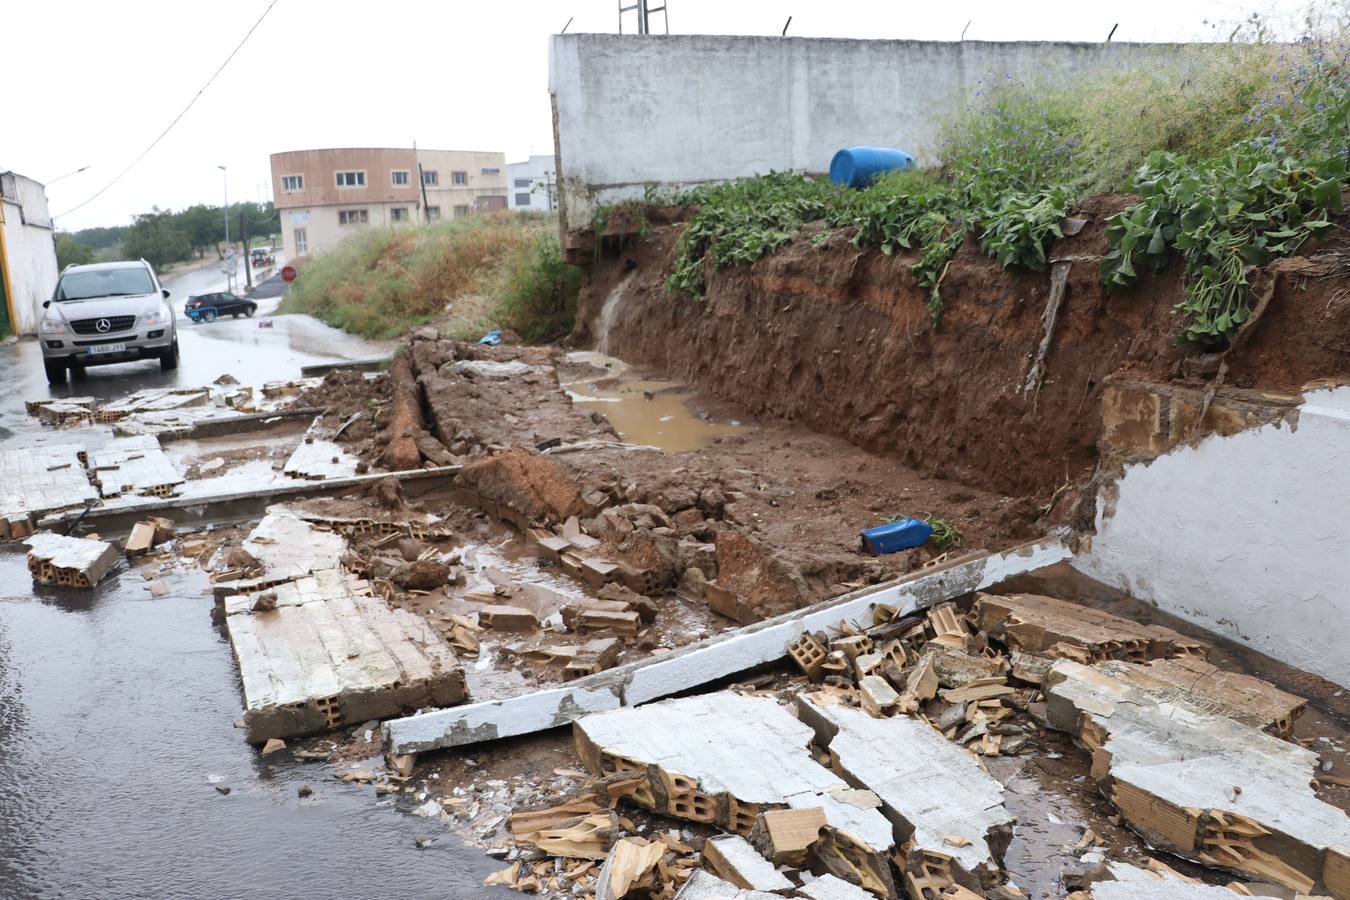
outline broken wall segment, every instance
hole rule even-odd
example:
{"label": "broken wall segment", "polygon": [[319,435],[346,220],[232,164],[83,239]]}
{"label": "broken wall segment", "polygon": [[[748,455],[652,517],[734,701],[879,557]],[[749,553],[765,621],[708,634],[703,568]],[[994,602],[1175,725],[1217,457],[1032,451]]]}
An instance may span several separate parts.
{"label": "broken wall segment", "polygon": [[325,731],[356,723],[398,715],[412,709],[459,704],[467,698],[464,675],[452,650],[421,617],[388,607],[383,600],[370,596],[367,583],[330,569],[252,594],[231,596],[224,601],[225,625],[241,674],[245,699],[245,724],[251,743]]}
{"label": "broken wall segment", "polygon": [[1012,836],[1013,819],[1005,807],[1003,786],[984,771],[976,757],[922,720],[901,715],[881,719],[842,704],[837,694],[818,692],[797,696],[797,706],[801,719],[815,729],[817,747],[829,749],[834,768],[855,787],[873,791],[881,801],[881,810],[897,829],[898,841],[906,846],[905,877],[911,897],[935,896],[954,882],[980,892],[999,883],[1003,854]]}
{"label": "broken wall segment", "polygon": [[568,686],[455,709],[432,711],[386,723],[385,733],[395,754],[417,753],[542,730],[569,723],[568,711],[585,712],[601,700],[612,705],[600,708],[637,705],[685,691],[784,657],[785,648],[804,633],[835,629],[843,622],[870,627],[874,606],[885,605],[903,615],[973,591],[988,588],[1012,576],[1048,566],[1068,558],[1070,552],[1058,539],[1023,544],[1005,552],[924,569],[883,585],[857,591],[739,629],[723,633],[668,654],[631,663],[571,682]]}
{"label": "broken wall segment", "polygon": [[161,448],[157,439],[151,436],[116,438],[105,447],[89,452],[86,457],[89,476],[105,500],[128,495],[164,498],[174,496],[178,488],[186,479]]}
{"label": "broken wall segment", "polygon": [[0,540],[17,539],[33,534],[35,518],[56,512],[90,505],[98,501],[98,492],[88,479],[84,465],[84,448],[77,445],[50,445],[39,448],[0,449]]}
{"label": "broken wall segment", "polygon": [[1306,893],[1322,884],[1339,900],[1350,898],[1350,884],[1339,874],[1346,871],[1350,841],[1350,815],[1317,799],[1311,788],[1318,756],[1309,750],[1195,705],[1171,691],[1156,692],[1104,670],[1060,659],[1045,678],[1049,725],[1072,734],[1092,755],[1091,775],[1129,824],[1154,846],[1203,863],[1222,867]]}
{"label": "broken wall segment", "polygon": [[1182,655],[1208,656],[1209,645],[1162,626],[1141,624],[1100,610],[1056,598],[1031,594],[992,595],[980,594],[972,611],[976,626],[990,636],[1024,652],[1054,656],[1080,657],[1084,663],[1115,659],[1139,662]]}
{"label": "broken wall segment", "polygon": [[116,548],[109,542],[39,532],[27,538],[25,544],[30,548],[27,558],[28,567],[35,582],[46,585],[92,588],[115,567],[118,556]]}
{"label": "broken wall segment", "polygon": [[571,477],[554,461],[538,453],[521,448],[512,448],[465,465],[456,479],[456,486],[475,495],[479,500],[477,505],[492,504],[499,507],[496,517],[507,519],[519,517],[527,524],[537,522],[558,522],[581,513],[582,505],[580,494]]}
{"label": "broken wall segment", "polygon": [[573,724],[578,751],[589,771],[604,776],[627,772],[640,777],[625,795],[635,804],[676,818],[711,824],[737,835],[750,835],[759,814],[774,808],[820,808],[825,814],[824,838],[812,850],[813,860],[829,871],[886,898],[897,896],[888,858],[894,843],[891,823],[875,809],[863,809],[836,798],[833,793],[851,788],[843,779],[817,762],[808,750],[814,732],[773,698],[720,692],[591,715]]}

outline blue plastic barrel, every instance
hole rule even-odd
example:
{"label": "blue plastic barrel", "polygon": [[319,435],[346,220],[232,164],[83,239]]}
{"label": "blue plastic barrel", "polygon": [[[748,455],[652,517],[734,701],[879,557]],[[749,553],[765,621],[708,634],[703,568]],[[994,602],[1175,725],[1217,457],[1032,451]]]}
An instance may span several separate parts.
{"label": "blue plastic barrel", "polygon": [[839,150],[834,156],[830,165],[830,175],[833,183],[853,188],[864,188],[871,184],[881,175],[890,171],[911,169],[914,164],[913,156],[898,149],[883,147],[859,146]]}
{"label": "blue plastic barrel", "polygon": [[912,518],[906,518],[899,521],[861,530],[860,537],[864,549],[873,555],[881,555],[919,546],[926,542],[933,533],[933,527],[925,522]]}

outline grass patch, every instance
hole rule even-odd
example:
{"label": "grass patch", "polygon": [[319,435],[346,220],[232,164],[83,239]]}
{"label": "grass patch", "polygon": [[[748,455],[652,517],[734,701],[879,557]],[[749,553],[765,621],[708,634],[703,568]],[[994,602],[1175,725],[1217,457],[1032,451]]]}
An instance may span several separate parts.
{"label": "grass patch", "polygon": [[529,339],[549,340],[570,330],[579,279],[574,269],[561,263],[555,219],[506,213],[394,228],[363,228],[307,262],[282,303],[280,313],[305,312],[346,331],[372,338],[392,338],[427,323],[435,323],[451,334],[476,338],[490,327],[511,327]]}

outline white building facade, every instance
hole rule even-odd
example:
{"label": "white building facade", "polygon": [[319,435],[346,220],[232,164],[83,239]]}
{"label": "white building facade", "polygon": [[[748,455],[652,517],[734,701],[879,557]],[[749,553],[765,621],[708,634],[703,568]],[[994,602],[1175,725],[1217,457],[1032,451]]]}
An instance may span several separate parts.
{"label": "white building facade", "polygon": [[52,296],[58,276],[53,225],[43,184],[9,171],[0,171],[0,333],[36,334],[43,311],[42,304]]}
{"label": "white building facade", "polygon": [[508,207],[512,210],[532,210],[544,212],[554,212],[557,206],[557,185],[555,161],[553,155],[531,155],[527,161],[512,163],[507,166],[507,193]]}

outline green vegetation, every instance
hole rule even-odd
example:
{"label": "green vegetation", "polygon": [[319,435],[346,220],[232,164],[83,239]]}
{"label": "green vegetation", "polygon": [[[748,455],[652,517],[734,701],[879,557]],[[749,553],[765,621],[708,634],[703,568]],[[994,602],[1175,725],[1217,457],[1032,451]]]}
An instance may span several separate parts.
{"label": "green vegetation", "polygon": [[[99,227],[57,234],[58,262],[60,266],[110,260],[144,258],[157,268],[196,257],[203,258],[209,249],[220,254],[225,228],[223,207],[198,204],[175,213],[157,207],[133,217],[133,224],[126,226]],[[269,237],[280,232],[280,219],[272,203],[243,202],[230,204],[230,229],[233,240],[240,241],[245,233],[252,239]]]}
{"label": "green vegetation", "polygon": [[[921,521],[931,526],[933,531],[928,540],[939,550],[944,551],[956,548],[962,545],[964,541],[964,537],[955,527],[945,520],[929,514],[923,517]],[[887,517],[886,522],[891,523],[903,521],[912,517],[902,514],[898,514]]]}
{"label": "green vegetation", "polygon": [[939,165],[930,170],[892,174],[860,192],[837,188],[824,179],[781,173],[707,186],[665,200],[696,208],[679,239],[669,288],[696,297],[704,293],[706,268],[744,265],[780,249],[812,222],[824,224],[817,245],[833,230],[848,228],[854,244],[890,254],[909,251],[913,276],[926,292],[935,325],[942,319],[942,277],[951,258],[968,236],[1002,266],[1046,270],[1049,245],[1061,235],[1061,222],[1077,200],[1096,193],[1133,190],[1143,201],[1110,219],[1107,235],[1112,250],[1101,268],[1106,285],[1124,287],[1143,270],[1158,270],[1174,251],[1185,259],[1184,341],[1203,347],[1223,346],[1249,314],[1249,270],[1296,251],[1305,241],[1334,227],[1329,214],[1339,211],[1350,151],[1350,61],[1343,25],[1332,29],[1335,37],[1308,37],[1296,44],[1213,45],[1185,49],[1156,66],[1084,79],[1062,90],[1004,80],[978,89],[969,105],[943,128]]}
{"label": "green vegetation", "polygon": [[432,321],[465,338],[476,338],[492,327],[512,328],[528,341],[550,341],[571,331],[580,279],[578,270],[562,262],[555,219],[507,213],[464,218],[406,227],[362,229],[303,264],[280,311],[309,313],[334,326],[367,337],[390,338]]}

